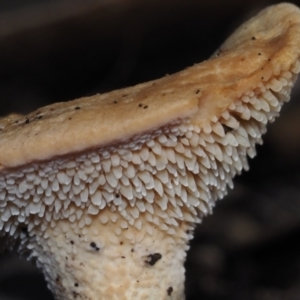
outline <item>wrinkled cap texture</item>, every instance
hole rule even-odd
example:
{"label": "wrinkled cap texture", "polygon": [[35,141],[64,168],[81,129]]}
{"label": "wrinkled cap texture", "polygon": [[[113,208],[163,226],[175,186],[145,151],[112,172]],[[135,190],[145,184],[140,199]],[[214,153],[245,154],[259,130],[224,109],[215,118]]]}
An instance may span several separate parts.
{"label": "wrinkled cap texture", "polygon": [[[13,115],[0,119],[0,235],[20,238],[20,250],[29,249],[44,272],[50,288],[58,299],[72,299],[79,296],[94,300],[101,294],[105,300],[121,294],[120,299],[148,299],[149,293],[156,299],[183,299],[183,292],[185,252],[195,224],[200,222],[203,216],[211,213],[216,200],[226,195],[228,186],[233,187],[232,178],[248,167],[247,156],[254,157],[256,143],[261,144],[266,125],[277,117],[284,102],[289,100],[291,89],[300,70],[300,13],[296,5],[282,4],[268,8],[238,28],[210,59],[173,75],[135,86],[108,93],[44,107],[26,116]],[[111,284],[111,278],[117,283]]]}

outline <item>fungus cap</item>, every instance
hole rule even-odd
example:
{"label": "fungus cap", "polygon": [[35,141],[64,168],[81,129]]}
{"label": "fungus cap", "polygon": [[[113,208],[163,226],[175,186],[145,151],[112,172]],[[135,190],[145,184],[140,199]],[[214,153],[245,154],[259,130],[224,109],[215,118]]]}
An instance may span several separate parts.
{"label": "fungus cap", "polygon": [[195,115],[193,122],[201,126],[210,121],[213,116],[219,117],[229,106],[233,100],[269,81],[272,75],[278,76],[280,72],[291,70],[292,64],[296,62],[300,54],[299,13],[298,8],[291,4],[281,4],[265,10],[244,24],[228,39],[211,59],[193,66],[171,76],[104,94],[86,97],[73,101],[50,105],[36,111],[24,117],[16,118],[8,118],[0,120],[0,164],[1,168],[15,167],[38,160],[47,160],[54,157],[127,140],[136,135],[156,129],[179,119],[190,118]]}

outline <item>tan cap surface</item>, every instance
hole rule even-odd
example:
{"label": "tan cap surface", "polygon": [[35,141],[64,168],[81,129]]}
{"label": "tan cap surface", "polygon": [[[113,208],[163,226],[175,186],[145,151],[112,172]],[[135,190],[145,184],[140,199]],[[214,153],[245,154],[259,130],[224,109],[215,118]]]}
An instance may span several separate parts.
{"label": "tan cap surface", "polygon": [[300,56],[300,15],[299,10],[296,6],[289,4],[282,4],[265,10],[244,24],[226,41],[213,58],[170,76],[150,82],[100,95],[80,99],[68,102],[54,104],[40,109],[26,116],[19,117],[15,116],[0,119],[0,169],[19,166],[38,160],[47,160],[53,157],[123,141],[133,136],[160,127],[178,119],[190,117],[201,126],[205,125],[214,116],[218,118],[228,107],[232,101],[237,99],[247,92],[253,90],[263,82],[269,81],[271,77],[289,69]]}

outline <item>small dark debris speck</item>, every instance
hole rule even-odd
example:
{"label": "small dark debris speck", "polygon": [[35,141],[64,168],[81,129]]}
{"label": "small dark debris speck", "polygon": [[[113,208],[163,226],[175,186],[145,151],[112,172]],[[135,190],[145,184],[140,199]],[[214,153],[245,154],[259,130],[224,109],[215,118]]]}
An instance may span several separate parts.
{"label": "small dark debris speck", "polygon": [[25,124],[29,124],[29,119],[26,119]]}
{"label": "small dark debris speck", "polygon": [[125,256],[121,256],[122,259],[125,259]]}
{"label": "small dark debris speck", "polygon": [[118,198],[121,196],[118,194],[116,194],[115,197]]}
{"label": "small dark debris speck", "polygon": [[74,241],[72,240],[69,242],[73,245],[74,245]]}
{"label": "small dark debris speck", "polygon": [[132,254],[134,251],[133,247],[131,250]]}
{"label": "small dark debris speck", "polygon": [[77,110],[82,109],[80,108],[82,107],[78,106],[74,108],[76,109],[74,110]]}
{"label": "small dark debris speck", "polygon": [[141,103],[137,106],[142,107],[144,105]]}
{"label": "small dark debris speck", "polygon": [[151,254],[146,257],[148,258],[145,262],[151,266],[154,266],[158,260],[160,260],[162,257],[163,256],[159,253],[153,253],[155,254]]}
{"label": "small dark debris speck", "polygon": [[200,89],[197,89],[196,92],[196,94],[199,94],[200,93]]}
{"label": "small dark debris speck", "polygon": [[122,242],[121,240],[120,245],[123,245],[123,241]]}
{"label": "small dark debris speck", "polygon": [[258,55],[261,55],[261,53],[258,53]]}
{"label": "small dark debris speck", "polygon": [[173,291],[173,288],[171,287],[170,286],[167,290],[168,297],[169,295],[170,297]]}
{"label": "small dark debris speck", "polygon": [[255,38],[254,36],[250,39],[255,40],[256,40],[256,36]]}
{"label": "small dark debris speck", "polygon": [[91,247],[97,251],[101,250],[100,249],[96,244],[95,242],[91,242],[90,245]]}
{"label": "small dark debris speck", "polygon": [[269,61],[271,61],[270,57],[268,60]]}
{"label": "small dark debris speck", "polygon": [[262,81],[264,78],[265,77],[261,77]]}
{"label": "small dark debris speck", "polygon": [[112,103],[117,104],[118,102],[116,100]]}
{"label": "small dark debris speck", "polygon": [[148,107],[148,105],[146,105],[142,108],[147,109]]}
{"label": "small dark debris speck", "polygon": [[77,287],[80,285],[77,283],[75,283],[74,286]]}

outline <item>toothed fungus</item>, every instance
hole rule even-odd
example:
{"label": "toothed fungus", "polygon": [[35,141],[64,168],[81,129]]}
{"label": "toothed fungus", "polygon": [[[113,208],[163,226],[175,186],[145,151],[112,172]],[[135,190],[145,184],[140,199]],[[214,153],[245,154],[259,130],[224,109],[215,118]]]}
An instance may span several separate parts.
{"label": "toothed fungus", "polygon": [[300,14],[298,8],[290,4],[281,4],[266,9],[240,27],[221,47],[211,59],[170,76],[121,90],[44,107],[26,116],[11,116],[0,120],[0,235],[18,240],[20,251],[28,250],[44,273],[49,286],[57,299],[184,299],[184,263],[189,241],[192,237],[194,225],[211,212],[216,200],[224,197],[228,186],[232,188],[232,178],[248,167],[247,158],[255,156],[255,143],[260,144],[268,122],[272,122],[278,114],[283,103],[289,100],[290,92],[300,68]]}

